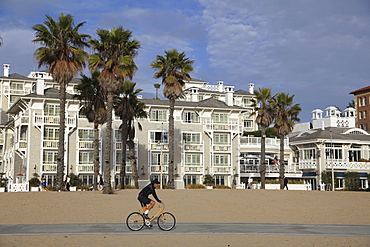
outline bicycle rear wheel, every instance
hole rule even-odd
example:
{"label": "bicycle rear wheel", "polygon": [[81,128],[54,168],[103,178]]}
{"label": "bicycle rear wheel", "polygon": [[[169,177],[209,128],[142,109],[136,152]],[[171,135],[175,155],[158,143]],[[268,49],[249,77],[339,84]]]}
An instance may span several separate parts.
{"label": "bicycle rear wheel", "polygon": [[133,231],[138,231],[142,229],[144,227],[145,221],[143,217],[140,213],[136,212],[133,212],[127,217],[126,222],[128,228]]}
{"label": "bicycle rear wheel", "polygon": [[161,230],[168,231],[172,230],[175,226],[176,222],[174,215],[168,212],[165,212],[158,216],[158,217],[157,221],[158,225]]}

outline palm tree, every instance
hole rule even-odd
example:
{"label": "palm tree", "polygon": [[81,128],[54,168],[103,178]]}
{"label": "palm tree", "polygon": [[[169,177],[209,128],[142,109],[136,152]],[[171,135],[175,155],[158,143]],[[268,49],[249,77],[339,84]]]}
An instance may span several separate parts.
{"label": "palm tree", "polygon": [[86,23],[84,21],[74,26],[74,21],[72,15],[68,14],[65,15],[61,13],[58,20],[54,20],[51,16],[46,15],[47,20],[42,24],[37,24],[32,27],[36,32],[36,38],[32,41],[40,44],[43,46],[36,50],[35,55],[39,66],[46,65],[50,67],[50,71],[55,81],[59,83],[60,87],[60,116],[59,141],[57,163],[57,167],[56,190],[64,190],[63,182],[64,172],[64,157],[65,149],[64,145],[65,135],[65,116],[66,94],[66,86],[77,73],[82,70],[85,65],[85,61],[88,55],[83,49],[88,46],[87,40],[91,37],[86,34],[80,34],[78,29]]}
{"label": "palm tree", "polygon": [[122,85],[119,91],[120,96],[117,97],[115,103],[115,113],[121,118],[122,122],[121,127],[120,125],[122,140],[122,146],[121,150],[122,154],[121,166],[120,175],[120,179],[121,189],[124,189],[124,184],[126,173],[126,158],[127,154],[126,149],[129,132],[129,121],[133,120],[135,116],[135,108],[138,103],[137,94],[143,90],[141,89],[134,90],[136,83],[129,81],[125,81]]}
{"label": "palm tree", "polygon": [[104,186],[103,193],[105,194],[110,193],[112,189],[111,182],[111,164],[112,132],[113,97],[123,83],[125,79],[132,79],[137,67],[134,61],[134,57],[138,54],[138,50],[140,47],[139,41],[133,39],[131,31],[118,27],[110,30],[98,29],[97,32],[99,39],[91,40],[92,49],[96,52],[89,57],[89,66],[94,70],[98,68],[102,70],[99,79],[100,82],[107,95],[107,121],[106,144],[104,159],[105,159],[104,176]]}
{"label": "palm tree", "polygon": [[165,51],[165,56],[156,55],[156,60],[151,63],[152,68],[159,70],[154,74],[154,78],[162,78],[162,83],[164,87],[163,93],[165,97],[169,99],[169,173],[168,186],[171,190],[175,188],[174,183],[174,124],[173,111],[174,113],[175,100],[182,96],[182,92],[186,81],[191,79],[189,73],[193,71],[193,65],[194,61],[190,60],[186,56],[184,52],[180,53],[175,49]]}
{"label": "palm tree", "polygon": [[99,125],[103,125],[106,121],[106,111],[105,102],[106,98],[102,88],[98,79],[100,72],[98,71],[94,71],[91,78],[83,75],[80,83],[76,88],[80,94],[75,96],[82,102],[84,106],[83,110],[89,122],[92,122],[94,125],[94,140],[93,144],[94,148],[94,179],[93,186],[94,190],[97,190],[98,177],[100,168],[99,145]]}
{"label": "palm tree", "polygon": [[[132,169],[134,182],[135,184],[135,188],[137,189],[139,188],[138,179],[139,178],[136,160],[135,143],[134,144],[135,130],[134,121],[130,120],[128,125],[129,129],[129,137],[128,142],[129,152],[129,156]],[[147,112],[143,109],[145,109],[145,104],[142,102],[138,102],[135,107],[135,119],[140,119],[147,118]],[[141,131],[142,129],[140,122],[137,122],[139,130]]]}
{"label": "palm tree", "polygon": [[279,175],[280,185],[280,189],[284,189],[284,177],[285,173],[284,154],[284,140],[287,135],[293,130],[295,123],[301,121],[298,117],[301,110],[300,104],[293,105],[293,100],[295,95],[289,96],[289,94],[279,93],[272,98],[272,106],[274,110],[273,113],[275,119],[275,123],[274,128],[278,135],[280,139],[280,170]]}
{"label": "palm tree", "polygon": [[259,91],[254,91],[255,97],[252,101],[252,107],[254,108],[254,112],[250,115],[256,115],[256,122],[259,127],[260,125],[261,133],[261,148],[260,167],[261,189],[265,189],[265,175],[266,171],[265,158],[265,151],[266,129],[272,124],[273,120],[272,111],[270,103],[271,99],[271,89],[267,88],[260,88]]}
{"label": "palm tree", "polygon": [[154,83],[154,86],[156,90],[156,98],[154,99],[159,99],[158,96],[158,91],[161,85],[158,83]]}

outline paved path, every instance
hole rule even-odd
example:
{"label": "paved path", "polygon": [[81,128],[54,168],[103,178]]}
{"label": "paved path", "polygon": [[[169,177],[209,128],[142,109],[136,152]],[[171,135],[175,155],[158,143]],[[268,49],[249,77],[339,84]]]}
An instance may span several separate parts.
{"label": "paved path", "polygon": [[160,230],[157,225],[150,229],[145,227],[141,230],[136,232],[130,231],[124,223],[93,223],[89,224],[27,224],[5,225],[0,225],[0,236],[13,235],[21,235],[25,236],[30,235],[97,235],[102,234],[117,235],[140,234],[144,235],[159,234],[192,234],[201,235],[224,234],[237,234],[260,235],[306,235],[329,236],[362,237],[370,237],[370,225],[340,225],[318,224],[290,224],[252,223],[178,223],[174,229],[168,232]]}

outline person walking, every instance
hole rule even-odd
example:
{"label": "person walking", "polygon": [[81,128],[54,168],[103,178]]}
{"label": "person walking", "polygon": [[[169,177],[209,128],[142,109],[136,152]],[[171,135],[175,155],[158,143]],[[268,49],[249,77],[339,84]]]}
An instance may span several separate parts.
{"label": "person walking", "polygon": [[283,189],[284,189],[286,188],[288,191],[288,187],[287,183],[288,185],[288,181],[287,177],[284,177],[284,185]]}
{"label": "person walking", "polygon": [[70,191],[70,178],[67,174],[66,176],[66,190],[69,191]]}

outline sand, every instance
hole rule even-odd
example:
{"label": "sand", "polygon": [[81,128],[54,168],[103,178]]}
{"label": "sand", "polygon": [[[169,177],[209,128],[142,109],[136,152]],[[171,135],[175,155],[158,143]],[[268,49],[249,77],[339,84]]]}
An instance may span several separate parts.
{"label": "sand", "polygon": [[[166,210],[174,214],[178,222],[208,222],[249,223],[335,224],[370,225],[370,215],[369,211],[370,193],[366,192],[348,192],[253,190],[158,190],[158,196],[166,203]],[[100,191],[66,192],[38,192],[0,193],[0,203],[1,211],[0,224],[42,224],[77,223],[124,223],[128,213],[139,210],[139,204],[136,198],[139,190],[121,190],[112,195],[105,195]],[[84,235],[56,236],[0,236],[0,246],[28,246],[32,245],[43,246],[159,246],[305,246],[370,246],[370,233],[368,238],[322,236],[242,235],[164,235],[160,236],[140,235],[134,232],[130,235],[110,235],[88,236]]]}

